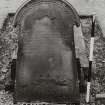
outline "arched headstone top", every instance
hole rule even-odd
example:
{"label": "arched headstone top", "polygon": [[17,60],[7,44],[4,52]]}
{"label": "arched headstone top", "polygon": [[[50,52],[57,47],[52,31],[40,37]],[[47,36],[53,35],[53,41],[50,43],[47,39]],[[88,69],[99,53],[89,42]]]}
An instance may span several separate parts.
{"label": "arched headstone top", "polygon": [[[71,24],[77,24],[75,25],[79,26],[80,22],[79,16],[77,12],[70,3],[65,0],[29,0],[27,1],[22,5],[19,7],[15,15],[13,22],[13,26],[15,26],[15,28],[18,24],[22,24],[22,22],[25,18],[25,17],[29,15],[34,11],[35,15],[37,18],[41,18],[42,17],[38,17],[38,14],[37,9],[39,9],[43,8],[42,14],[41,12],[39,12],[40,15],[41,13],[43,17],[43,13],[44,12],[45,12],[47,8],[49,10],[49,15],[48,13],[44,13],[46,15],[47,15],[51,16],[52,19],[55,18],[56,16],[54,18],[54,13],[52,16],[50,15],[53,13],[50,13],[52,10],[50,9],[54,9],[60,12],[62,12],[62,17],[66,19],[67,22],[69,22],[69,20],[73,23]],[[69,19],[68,19],[64,17],[68,17]],[[69,16],[66,16],[67,15]]]}
{"label": "arched headstone top", "polygon": [[[73,26],[75,25],[79,26],[80,22],[78,14],[75,10],[70,4],[65,1],[61,0],[31,0],[19,9],[15,16],[14,20],[14,24],[19,31],[18,36],[18,44],[17,65],[17,73],[16,77],[17,81],[16,88],[16,99],[19,100],[25,99],[28,103],[30,101],[35,102],[39,100],[46,102],[57,103],[64,103],[68,101],[73,103],[74,102],[78,103],[79,99],[79,94],[77,82],[77,76],[76,71],[77,73],[75,58],[75,52],[74,35]],[[24,83],[26,85],[24,89],[23,88]],[[29,93],[26,92],[29,91]]]}

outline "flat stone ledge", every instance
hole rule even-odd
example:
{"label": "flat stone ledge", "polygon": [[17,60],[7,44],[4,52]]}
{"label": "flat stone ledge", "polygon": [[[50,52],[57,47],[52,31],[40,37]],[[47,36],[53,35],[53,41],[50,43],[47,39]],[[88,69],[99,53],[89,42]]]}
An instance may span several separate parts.
{"label": "flat stone ledge", "polygon": [[96,99],[105,99],[105,93],[101,94],[96,94]]}

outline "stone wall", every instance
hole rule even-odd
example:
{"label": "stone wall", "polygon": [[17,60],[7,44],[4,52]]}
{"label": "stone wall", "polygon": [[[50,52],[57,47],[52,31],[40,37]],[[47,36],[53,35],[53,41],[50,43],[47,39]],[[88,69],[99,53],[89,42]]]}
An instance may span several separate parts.
{"label": "stone wall", "polygon": [[15,13],[16,11],[23,2],[27,0],[0,0],[0,28],[2,28],[3,23],[9,12],[10,13]]}

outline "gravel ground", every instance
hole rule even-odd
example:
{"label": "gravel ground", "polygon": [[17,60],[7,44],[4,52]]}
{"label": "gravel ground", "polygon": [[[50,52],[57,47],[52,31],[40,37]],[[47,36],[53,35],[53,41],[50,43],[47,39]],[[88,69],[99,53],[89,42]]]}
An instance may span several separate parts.
{"label": "gravel ground", "polygon": [[12,94],[9,93],[4,91],[3,89],[1,92],[0,90],[0,105],[13,105],[13,101]]}

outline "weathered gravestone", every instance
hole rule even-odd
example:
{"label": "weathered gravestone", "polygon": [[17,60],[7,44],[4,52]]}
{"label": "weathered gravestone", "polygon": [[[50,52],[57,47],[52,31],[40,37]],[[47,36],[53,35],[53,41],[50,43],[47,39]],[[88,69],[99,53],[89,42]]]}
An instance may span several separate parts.
{"label": "weathered gravestone", "polygon": [[19,101],[32,102],[39,101],[59,103],[79,103],[79,89],[77,81],[77,71],[75,52],[74,37],[73,26],[75,25],[79,26],[80,20],[79,22],[79,17],[77,13],[73,7],[68,3],[63,1],[64,0],[34,0],[36,1],[31,1],[22,8],[16,15],[14,24],[19,27],[18,44],[19,45],[17,61],[16,70],[16,84],[15,89],[14,100],[18,102]]}

